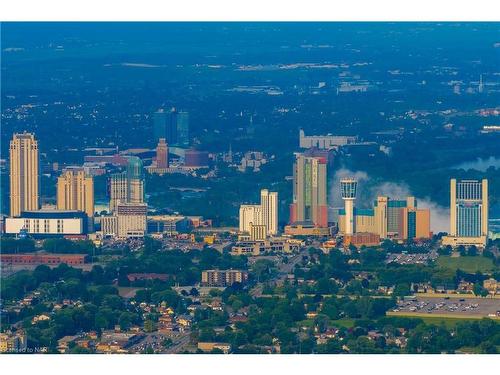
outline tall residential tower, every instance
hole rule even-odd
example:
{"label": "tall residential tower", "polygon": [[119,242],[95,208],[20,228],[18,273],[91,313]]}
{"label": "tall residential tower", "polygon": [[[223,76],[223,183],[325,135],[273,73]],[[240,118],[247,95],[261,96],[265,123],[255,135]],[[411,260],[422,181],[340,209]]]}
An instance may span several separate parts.
{"label": "tall residential tower", "polygon": [[32,133],[23,133],[21,134],[14,134],[13,138],[10,143],[10,212],[12,218],[18,216],[24,211],[31,211],[39,209],[39,159],[38,144]]}
{"label": "tall residential tower", "polygon": [[62,175],[58,177],[57,186],[57,210],[75,210],[85,212],[90,219],[94,214],[94,190],[93,179],[91,176],[87,176],[83,169],[72,170],[66,170]]}
{"label": "tall residential tower", "polygon": [[300,153],[296,155],[296,160],[294,164],[293,183],[293,202],[290,208],[290,223],[311,223],[316,227],[324,228],[328,227],[327,190],[327,158],[323,156],[312,156],[308,153]]}

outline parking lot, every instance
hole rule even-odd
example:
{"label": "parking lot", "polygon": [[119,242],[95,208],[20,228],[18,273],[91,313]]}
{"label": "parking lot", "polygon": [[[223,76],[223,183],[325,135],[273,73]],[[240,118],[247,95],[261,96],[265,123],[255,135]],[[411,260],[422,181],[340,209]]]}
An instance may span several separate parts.
{"label": "parking lot", "polygon": [[400,302],[397,307],[391,311],[400,315],[406,313],[411,314],[446,315],[452,317],[465,317],[469,316],[474,317],[496,317],[500,315],[500,299],[484,298],[458,297],[460,298],[440,297],[436,298],[430,297],[417,297],[410,299],[406,299]]}
{"label": "parking lot", "polygon": [[427,253],[422,253],[408,254],[404,253],[398,254],[389,254],[386,260],[386,264],[395,263],[404,265],[411,264],[427,264],[431,261],[436,260],[438,256],[437,252],[431,252]]}

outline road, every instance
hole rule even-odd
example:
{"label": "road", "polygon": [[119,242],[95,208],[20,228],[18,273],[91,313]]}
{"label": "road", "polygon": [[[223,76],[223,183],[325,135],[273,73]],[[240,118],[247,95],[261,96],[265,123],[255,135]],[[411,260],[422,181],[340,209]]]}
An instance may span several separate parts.
{"label": "road", "polygon": [[[302,256],[307,255],[307,249],[305,246],[300,252],[289,258],[287,263],[279,262],[277,268],[277,276],[271,281],[275,284],[280,284],[284,282],[288,274],[291,273],[297,263],[298,264],[302,259]],[[261,297],[263,288],[263,283],[258,283],[250,290],[250,295],[254,297]]]}
{"label": "road", "polygon": [[178,337],[169,348],[168,347],[164,353],[171,354],[178,353],[182,352],[189,343],[190,341],[190,335],[189,333],[185,333]]}

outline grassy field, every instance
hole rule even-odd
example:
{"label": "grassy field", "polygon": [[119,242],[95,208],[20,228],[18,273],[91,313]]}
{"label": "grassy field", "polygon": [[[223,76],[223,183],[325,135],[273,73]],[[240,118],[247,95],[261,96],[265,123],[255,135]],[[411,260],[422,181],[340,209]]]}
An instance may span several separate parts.
{"label": "grassy field", "polygon": [[480,256],[468,257],[470,256],[462,257],[458,257],[442,256],[437,259],[437,263],[439,267],[451,269],[453,270],[460,269],[466,272],[473,273],[478,271],[482,272],[486,272],[495,269],[495,267],[491,259]]}
{"label": "grassy field", "polygon": [[[406,314],[389,312],[387,315],[388,317],[395,316],[403,316],[407,318],[417,318],[423,320],[427,324],[439,325],[444,324],[448,328],[453,328],[456,324],[467,321],[473,321],[478,320],[483,318],[481,317],[477,317],[469,316],[459,317],[435,316],[431,316],[419,315],[418,313],[410,314]],[[494,318],[491,319],[500,323],[500,320]]]}

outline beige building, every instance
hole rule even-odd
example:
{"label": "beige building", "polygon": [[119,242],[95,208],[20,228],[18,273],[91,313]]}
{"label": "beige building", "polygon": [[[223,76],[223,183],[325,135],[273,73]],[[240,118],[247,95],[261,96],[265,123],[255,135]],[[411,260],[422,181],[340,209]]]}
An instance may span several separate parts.
{"label": "beige building", "polygon": [[80,169],[81,170],[68,170],[58,177],[57,186],[57,210],[75,210],[85,212],[90,219],[94,214],[94,190],[93,179],[91,176],[87,176],[84,170]]}
{"label": "beige building", "polygon": [[232,269],[228,270],[210,270],[202,271],[201,280],[201,284],[204,286],[210,286],[208,287],[218,286],[222,287],[229,286],[237,282],[240,283],[244,283],[248,281],[248,272],[243,270],[235,270]]}
{"label": "beige building", "polygon": [[39,155],[38,144],[32,133],[23,133],[21,134],[14,134],[13,138],[10,143],[10,213],[12,217],[18,216],[24,211],[31,211],[39,209]]}
{"label": "beige building", "polygon": [[110,184],[110,201],[109,206],[111,212],[114,212],[119,202],[127,203],[128,182],[127,177],[125,173],[119,173],[111,175]]}
{"label": "beige building", "polygon": [[250,233],[252,225],[255,226],[265,226],[265,231],[266,235],[276,235],[278,232],[278,192],[270,192],[266,189],[261,189],[261,203],[258,205],[241,205],[239,213],[239,228],[240,232]]}
{"label": "beige building", "polygon": [[143,237],[145,235],[147,227],[147,204],[143,203],[134,204],[132,203],[119,203],[116,210],[117,224],[117,237],[120,238]]}

